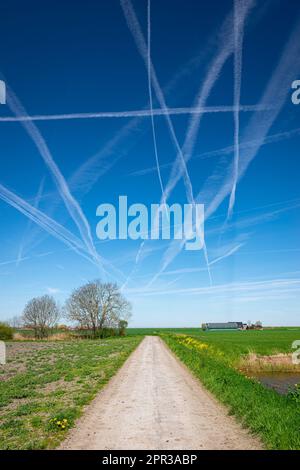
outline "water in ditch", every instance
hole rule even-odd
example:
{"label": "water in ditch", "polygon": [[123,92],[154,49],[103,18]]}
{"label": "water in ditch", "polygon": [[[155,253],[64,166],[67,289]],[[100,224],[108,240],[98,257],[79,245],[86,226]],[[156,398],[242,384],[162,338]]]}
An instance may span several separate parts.
{"label": "water in ditch", "polygon": [[286,394],[298,384],[300,383],[300,373],[282,372],[268,372],[264,372],[260,372],[252,375],[266,387],[274,390],[280,394],[284,395]]}

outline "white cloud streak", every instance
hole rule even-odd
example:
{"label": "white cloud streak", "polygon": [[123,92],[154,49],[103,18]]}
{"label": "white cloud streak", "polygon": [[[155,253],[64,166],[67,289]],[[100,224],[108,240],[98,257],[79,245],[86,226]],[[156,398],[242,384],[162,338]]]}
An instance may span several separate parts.
{"label": "white cloud streak", "polygon": [[[154,68],[142,33],[141,28],[130,0],[120,0],[121,5],[130,31],[131,31],[137,47],[148,71],[148,75],[152,83],[158,100],[162,109],[167,110],[165,99],[161,88],[158,81],[156,73]],[[166,119],[171,138],[177,152],[177,162],[180,167],[186,189],[187,201],[195,207],[192,184],[188,172],[183,154],[177,138],[175,132],[173,124],[170,118],[169,114],[165,114]],[[212,278],[210,270],[206,244],[204,240],[203,251],[207,267],[210,284],[212,284]],[[167,191],[163,189],[161,184],[162,190],[161,204],[165,204],[168,197]],[[148,25],[148,32],[149,30],[149,23]]]}
{"label": "white cloud streak", "polygon": [[[17,267],[24,258],[23,254],[26,246],[29,242],[29,235],[32,224],[32,220],[30,219],[29,219],[26,227],[19,247],[18,254],[16,262]],[[44,179],[42,179],[39,186],[38,191],[35,198],[33,206],[34,208],[38,208],[42,195],[44,187]]]}
{"label": "white cloud streak", "polygon": [[[265,138],[261,145],[262,146],[267,145],[289,139],[294,137],[300,135],[300,128],[296,128],[291,130],[273,134]],[[192,157],[194,161],[194,159],[201,159],[212,158],[224,155],[231,155],[234,151],[234,145],[230,145],[222,148],[201,153]],[[156,167],[149,167],[144,169],[135,171],[128,174],[128,176],[142,176],[156,171]],[[241,142],[239,146],[240,150],[249,149],[254,147],[260,142],[257,140],[251,140],[247,142]],[[172,166],[172,162],[169,162],[160,166],[162,170],[162,168],[168,168]]]}
{"label": "white cloud streak", "polygon": [[[128,153],[131,144],[120,150],[120,146],[116,151],[117,146],[126,138],[134,135],[138,129],[141,135],[141,130],[139,126],[144,116],[136,116],[121,128],[119,132],[99,151],[84,162],[75,172],[68,182],[73,191],[81,190],[82,194],[88,192],[91,188],[98,180],[102,176],[116,164],[118,160]],[[218,26],[208,39],[205,44],[201,44],[196,55],[189,60],[186,65],[181,67],[164,89],[166,94],[170,94],[179,84],[195,71],[211,52],[215,50],[216,44],[223,40],[223,31]],[[232,106],[222,107],[205,107],[201,109],[185,108],[180,108],[154,109],[152,114],[157,115],[166,113],[171,114],[179,114],[183,111],[194,113],[204,113],[212,111],[217,108],[221,111],[221,108],[227,112],[232,112]],[[244,105],[240,111],[245,112],[257,109],[256,105]],[[149,104],[147,104],[142,111],[137,111],[139,114],[144,112],[147,117],[149,114]],[[269,2],[266,1],[260,12],[260,17],[264,14],[267,8]],[[230,27],[231,16],[229,16],[227,23]],[[78,113],[74,117],[81,117],[83,113]],[[92,113],[100,116],[104,113]],[[177,89],[176,96],[181,92]],[[91,113],[90,113],[86,113],[88,119]],[[58,117],[61,115],[54,115],[54,118]],[[74,115],[64,115],[69,117]],[[106,161],[109,157],[109,162]]]}
{"label": "white cloud streak", "polygon": [[[193,191],[190,179],[182,152],[176,136],[173,124],[168,113],[168,108],[154,68],[151,59],[150,64],[151,81],[158,101],[161,107],[165,112],[165,116],[169,132],[173,143],[177,152],[178,157],[178,161],[180,165],[187,193],[188,200],[193,202]],[[119,0],[129,29],[132,34],[139,52],[147,69],[148,66],[148,52],[146,43],[139,23],[131,2],[128,0]],[[162,196],[162,201],[167,200],[165,191]]]}
{"label": "white cloud streak", "polygon": [[[255,158],[269,131],[274,123],[286,101],[287,96],[290,91],[290,85],[293,79],[300,71],[300,44],[299,40],[300,32],[300,23],[299,19],[285,46],[278,64],[274,71],[261,99],[261,104],[273,103],[274,107],[273,111],[267,111],[261,114],[254,113],[241,138],[246,141],[254,140],[256,144],[243,153],[243,158],[240,163],[238,181],[242,178],[251,162]],[[232,185],[232,176],[229,176],[218,192],[211,202],[206,212],[207,218],[214,213],[226,196],[230,193]]]}
{"label": "white cloud streak", "polygon": [[0,185],[0,199],[13,207],[38,225],[51,235],[61,241],[78,254],[88,260],[93,262],[95,265],[95,260],[86,252],[86,248],[82,241],[75,236],[61,225],[38,209],[32,206],[27,202],[1,184]]}
{"label": "white cloud streak", "polygon": [[[95,247],[93,241],[89,224],[80,206],[71,193],[68,185],[64,177],[60,171],[51,154],[46,142],[33,122],[31,120],[22,122],[22,124],[36,146],[49,171],[70,215],[78,228],[84,242],[89,252],[104,273],[103,265],[103,261],[97,252]],[[8,89],[7,103],[11,110],[16,116],[23,115],[28,115],[18,99],[10,89]]]}
{"label": "white cloud streak", "polygon": [[223,255],[215,259],[210,262],[210,266],[219,262],[229,257],[235,253],[243,246],[244,246],[244,243],[241,243],[239,244],[228,251]]}
{"label": "white cloud streak", "polygon": [[161,173],[160,171],[160,167],[158,154],[156,133],[155,126],[153,111],[152,87],[151,80],[151,0],[148,0],[147,7],[147,43],[148,47],[147,54],[147,67],[148,85],[149,99],[151,115],[151,122],[154,151],[155,157],[158,176],[160,187],[163,196],[164,191]]}
{"label": "white cloud streak", "polygon": [[[144,118],[153,116],[180,115],[208,114],[225,113],[231,113],[235,111],[235,107],[230,105],[222,105],[218,106],[188,107],[166,107],[165,109],[157,108],[159,109],[153,108],[152,110],[146,109],[127,111],[123,111],[84,113],[57,114],[47,115],[29,115],[7,116],[0,116],[0,122],[12,123],[17,122],[40,121],[80,120],[81,119],[99,119],[136,118],[134,117]],[[267,107],[255,104],[253,105],[242,105],[238,107],[239,112],[243,112],[247,113],[255,111],[265,111]],[[272,108],[270,105],[268,109]]]}
{"label": "white cloud streak", "polygon": [[249,281],[216,285],[208,287],[193,287],[170,289],[151,289],[145,288],[131,289],[127,289],[125,293],[143,297],[147,296],[170,295],[211,295],[216,296],[221,295],[232,298],[233,294],[237,299],[237,296],[251,293],[256,295],[260,294],[263,295],[274,292],[278,294],[283,293],[299,293],[300,281],[299,277],[294,279],[274,279],[262,281]]}
{"label": "white cloud streak", "polygon": [[[204,107],[211,92],[216,82],[219,78],[222,68],[234,50],[234,43],[232,29],[233,16],[231,13],[225,20],[221,28],[220,44],[219,49],[209,66],[205,79],[201,85],[194,103],[194,107],[199,108]],[[195,146],[202,115],[198,114],[191,117],[182,150],[183,155],[186,163],[191,158],[194,147]],[[165,199],[168,199],[172,191],[181,177],[182,173],[181,165],[179,165],[179,157],[178,154],[172,169],[170,178],[167,184],[165,194]],[[241,10],[241,21],[246,16],[253,3],[253,0],[248,0],[243,6]]]}
{"label": "white cloud streak", "polygon": [[[257,143],[245,152],[239,166],[239,181],[244,175],[248,167],[257,154],[275,120],[278,116],[287,98],[293,78],[300,72],[300,44],[299,40],[300,34],[300,22],[299,19],[285,46],[278,64],[268,83],[261,100],[260,104],[267,105],[271,103],[275,108],[271,111],[267,111],[261,114],[255,112],[247,126],[242,138],[247,142],[253,140]],[[205,214],[206,220],[215,212],[226,197],[231,193],[232,185],[232,168],[229,169],[229,176],[224,178],[224,162],[221,162],[214,173],[207,181],[203,189],[197,194],[196,201],[204,204],[208,202]],[[180,252],[183,248],[183,244],[179,244],[174,241],[171,245],[164,257],[160,273],[167,268],[167,267]],[[221,182],[221,187],[215,193],[215,185]]]}
{"label": "white cloud streak", "polygon": [[240,104],[242,72],[242,54],[244,31],[244,27],[246,16],[241,14],[241,10],[242,2],[239,0],[234,0],[234,103],[235,111],[233,112],[234,120],[234,153],[233,176],[233,183],[229,203],[227,219],[231,217],[234,205],[238,177],[238,173],[240,154],[240,144],[239,140],[240,126],[240,118],[238,108]]}

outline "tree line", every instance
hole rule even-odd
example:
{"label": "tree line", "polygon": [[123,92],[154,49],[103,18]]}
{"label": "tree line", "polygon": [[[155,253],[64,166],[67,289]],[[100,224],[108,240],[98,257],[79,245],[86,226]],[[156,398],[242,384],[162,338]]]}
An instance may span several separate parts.
{"label": "tree line", "polygon": [[116,283],[104,283],[99,280],[94,281],[89,282],[73,291],[63,307],[60,306],[53,296],[45,295],[31,299],[26,305],[24,309],[21,317],[16,317],[11,320],[11,326],[18,328],[25,327],[33,330],[35,338],[40,339],[46,338],[51,330],[57,326],[59,321],[63,318],[67,319],[72,325],[81,330],[89,331],[93,338],[108,336],[108,335],[117,333],[124,336],[131,313],[131,304],[125,299]]}

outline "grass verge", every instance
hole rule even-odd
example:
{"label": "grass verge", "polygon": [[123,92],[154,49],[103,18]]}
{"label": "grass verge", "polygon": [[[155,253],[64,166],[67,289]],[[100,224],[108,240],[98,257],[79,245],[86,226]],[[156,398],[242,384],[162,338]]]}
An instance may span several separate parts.
{"label": "grass verge", "polygon": [[81,415],[84,405],[88,404],[123,364],[126,359],[142,340],[142,336],[138,337],[128,337],[103,340],[90,340],[59,342],[35,342],[7,343],[8,364],[0,367],[0,450],[27,449],[49,449],[54,448],[64,439],[66,431],[73,426],[76,419]]}
{"label": "grass verge", "polygon": [[255,380],[246,377],[233,367],[225,353],[208,344],[184,335],[162,335],[162,338],[179,359],[183,362],[202,383],[210,391],[229,409],[229,413],[236,416],[241,423],[261,438],[266,447],[270,449],[295,450],[300,450],[300,407],[295,401],[288,397],[279,395],[274,391],[265,388]]}

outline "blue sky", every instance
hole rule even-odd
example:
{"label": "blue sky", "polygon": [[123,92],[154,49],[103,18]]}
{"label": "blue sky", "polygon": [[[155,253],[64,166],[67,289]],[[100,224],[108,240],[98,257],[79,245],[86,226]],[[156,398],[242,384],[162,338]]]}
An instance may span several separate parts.
{"label": "blue sky", "polygon": [[[291,82],[300,78],[300,5],[298,1],[263,0],[228,1],[152,0],[150,4],[145,0],[113,0],[69,2],[13,1],[1,4],[0,58],[0,78],[7,84],[7,105],[0,105],[1,167],[0,205],[1,221],[0,242],[0,319],[20,315],[26,302],[33,296],[50,293],[62,304],[73,288],[97,277],[118,282],[124,293],[133,303],[131,326],[197,326],[205,321],[250,320],[272,325],[299,325],[300,259],[299,229],[300,189],[299,185],[300,107],[291,102]],[[207,252],[182,250],[178,242],[162,240],[121,240],[101,241],[96,238],[97,206],[102,203],[117,204],[119,195],[127,195],[129,203],[155,204],[162,200],[162,192],[157,168],[150,109],[149,80],[153,109],[165,112],[153,118],[162,185],[170,203],[188,204],[191,187],[194,201],[205,206],[205,239]],[[133,111],[143,111],[143,116],[127,116]],[[186,162],[186,173],[180,155]],[[190,113],[198,107],[198,114]]]}

